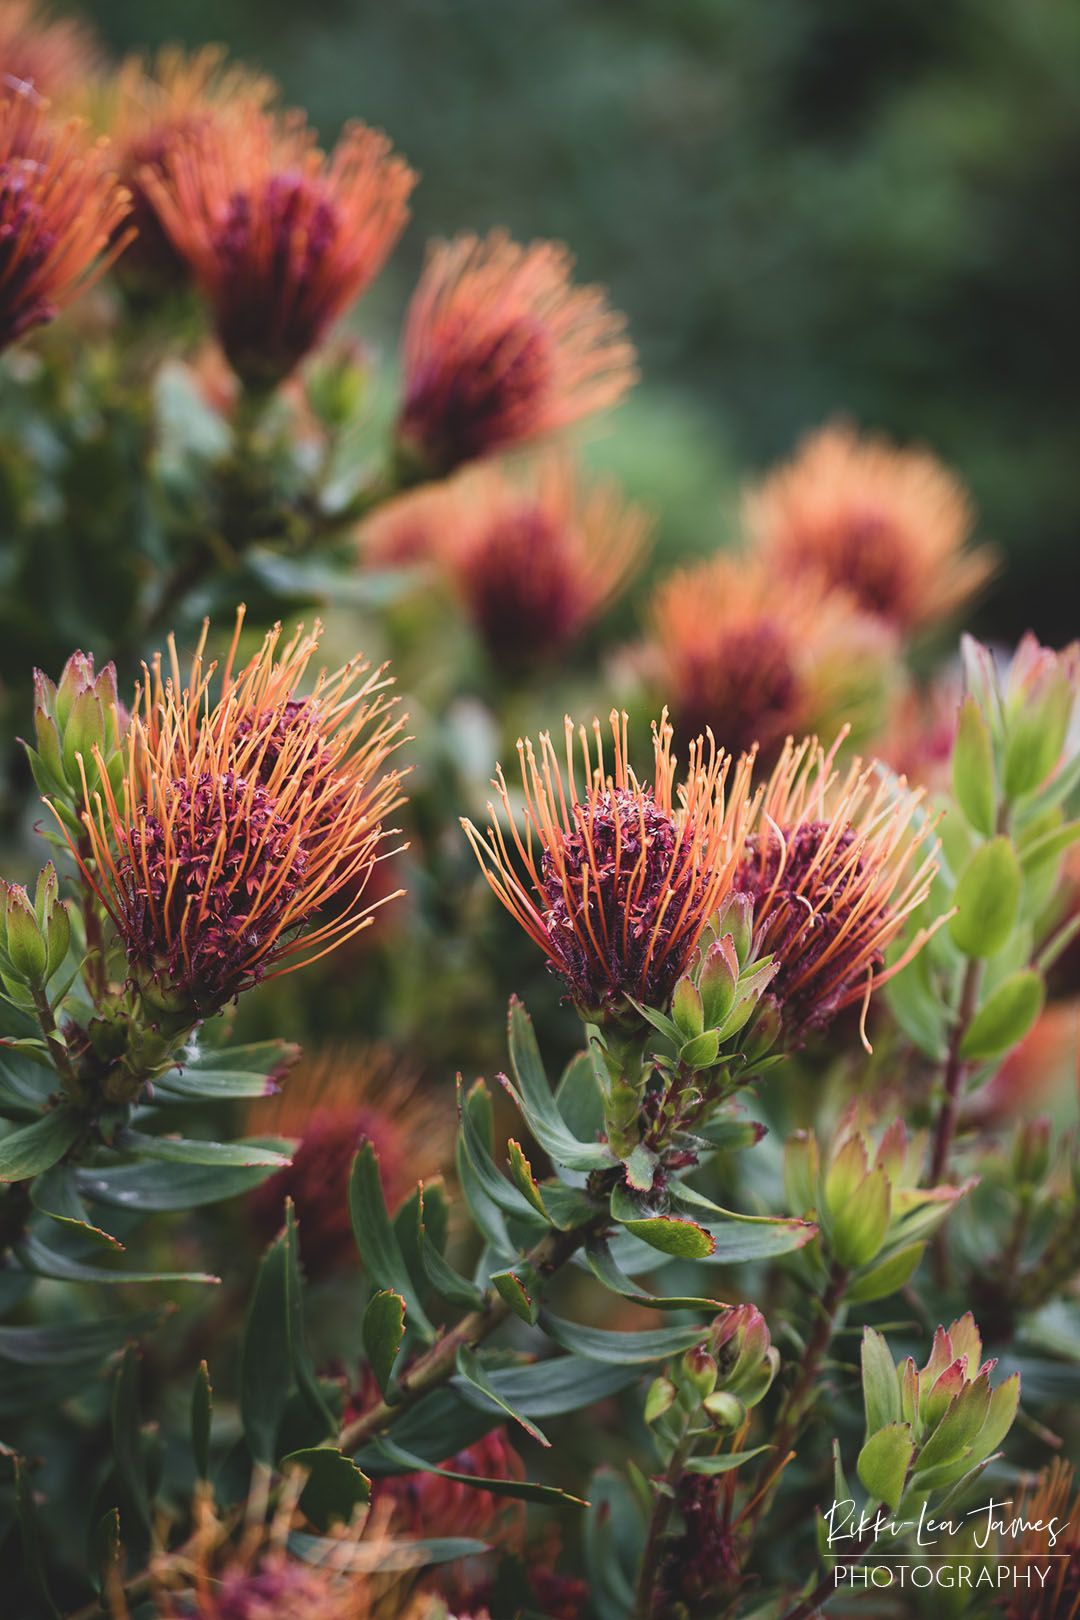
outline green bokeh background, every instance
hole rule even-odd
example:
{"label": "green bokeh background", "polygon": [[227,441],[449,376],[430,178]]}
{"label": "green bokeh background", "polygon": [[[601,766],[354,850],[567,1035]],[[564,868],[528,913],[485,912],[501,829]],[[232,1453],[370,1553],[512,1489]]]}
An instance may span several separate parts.
{"label": "green bokeh background", "polygon": [[388,346],[429,235],[503,223],[519,236],[561,236],[573,246],[584,277],[608,283],[640,346],[645,381],[600,453],[664,514],[663,554],[711,549],[730,533],[737,479],[785,453],[801,433],[835,412],[936,448],[974,487],[984,533],[1008,554],[1007,574],[981,606],[981,629],[1010,640],[1029,625],[1053,642],[1075,635],[1074,560],[1080,523],[1077,271],[1080,249],[1080,6],[1059,0],[762,0],[200,0],[98,0],[87,11],[112,48],[221,40],[277,77],[290,101],[304,105],[326,139],[351,114],[385,127],[423,176],[408,237],[361,316]]}

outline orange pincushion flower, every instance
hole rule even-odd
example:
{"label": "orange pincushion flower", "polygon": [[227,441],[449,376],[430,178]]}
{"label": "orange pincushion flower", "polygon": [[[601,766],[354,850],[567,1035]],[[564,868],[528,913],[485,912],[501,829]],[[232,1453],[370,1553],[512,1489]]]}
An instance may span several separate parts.
{"label": "orange pincushion flower", "polygon": [[[1074,1468],[1058,1457],[1013,1502],[1007,1511],[997,1515],[1010,1531],[1015,1523],[1017,1534],[1007,1536],[1000,1550],[1017,1559],[1016,1583],[1003,1607],[1007,1620],[1080,1620],[1080,1493],[1073,1495]],[[1043,1580],[1036,1577],[1024,1583],[1022,1576],[1037,1568],[1046,1572]]]}
{"label": "orange pincushion flower", "polygon": [[271,81],[240,66],[227,63],[222,48],[211,46],[189,55],[174,47],[164,47],[151,62],[132,56],[122,65],[111,86],[108,125],[120,177],[131,193],[137,236],[122,258],[124,272],[139,274],[157,284],[182,279],[187,266],[160,222],[157,200],[143,178],[147,169],[165,183],[172,153],[194,135],[214,136],[227,154],[246,117],[269,103],[275,90]]}
{"label": "orange pincushion flower", "polygon": [[87,81],[98,65],[98,47],[86,24],[71,16],[53,16],[35,0],[5,0],[0,12],[0,96],[18,94],[20,87],[29,85],[39,94],[56,103],[68,104],[82,93]]}
{"label": "orange pincushion flower", "polygon": [[[158,654],[139,689],[124,744],[122,781],[87,793],[83,817],[93,867],[79,861],[113,920],[138,986],[170,1005],[211,1013],[253,982],[315,960],[370,924],[372,908],[363,904],[364,881],[384,852],[384,818],[402,801],[400,773],[383,767],[403,739],[386,673],[355,659],[331,675],[321,671],[307,696],[298,690],[318,647],[320,626],[305,635],[301,626],[283,647],[280,625],[268,632],[258,651],[240,671],[233,669],[243,616],[241,609],[215,702],[209,694],[216,666],[204,661],[205,628],[184,684],[172,642],[167,673]],[[345,890],[350,902],[320,918],[320,910]]]}
{"label": "orange pincushion flower", "polygon": [[434,245],[408,310],[403,343],[404,397],[398,428],[399,447],[428,475],[443,475],[469,460],[544,436],[619,400],[636,378],[634,349],[624,335],[624,319],[610,309],[600,288],[572,286],[570,254],[557,243],[537,242],[525,249],[497,230],[482,240],[469,234]]}
{"label": "orange pincushion flower", "polygon": [[656,590],[651,603],[652,638],[644,657],[645,668],[668,697],[682,732],[692,736],[710,727],[720,742],[734,754],[757,746],[765,760],[772,760],[787,737],[847,718],[862,709],[868,720],[879,705],[894,651],[890,639],[875,622],[860,613],[847,593],[828,591],[811,578],[778,583],[775,569],[759,557],[722,554],[671,574]]}
{"label": "orange pincushion flower", "polygon": [[494,781],[508,828],[510,845],[495,807],[489,804],[490,824],[483,834],[468,820],[462,825],[490,886],[508,911],[543,950],[584,1017],[625,1014],[627,997],[662,1008],[696,948],[707,922],[729,888],[744,842],[751,759],[732,767],[730,758],[699,738],[689,746],[687,773],[676,791],[671,727],[665,713],[653,730],[654,769],[651,786],[638,779],[628,762],[627,716],[611,712],[612,760],[607,766],[601,722],[577,730],[580,765],[575,762],[575,728],[568,716],[565,723],[565,774],[548,733],[539,738],[539,758],[529,738],[517,743],[525,803],[523,832],[518,829],[501,766]]}
{"label": "orange pincushion flower", "polygon": [[754,541],[783,576],[805,572],[820,575],[828,585],[848,590],[865,610],[907,634],[948,616],[972,595],[993,570],[988,550],[964,551],[975,520],[970,498],[960,481],[927,451],[898,449],[883,438],[860,437],[849,425],[835,424],[808,437],[790,462],[776,470],[746,497],[746,523]]}
{"label": "orange pincushion flower", "polygon": [[330,157],[318,150],[300,115],[276,121],[250,102],[229,126],[227,141],[215,125],[194,130],[163,154],[160,173],[148,164],[139,176],[173,245],[186,261],[212,310],[217,336],[234,370],[249,386],[276,386],[313,349],[331,324],[361,294],[379,272],[405,226],[414,174],[403,160],[392,155],[387,137],[356,122],[347,126]]}
{"label": "orange pincushion flower", "polygon": [[331,1050],[301,1062],[272,1099],[260,1100],[249,1108],[248,1124],[252,1132],[297,1139],[291,1164],[253,1190],[248,1200],[257,1230],[268,1240],[281,1228],[283,1200],[291,1197],[296,1209],[302,1258],[307,1275],[315,1280],[359,1263],[348,1207],[348,1179],[354,1155],[365,1142],[373,1143],[388,1207],[393,1210],[412,1192],[418,1179],[436,1175],[452,1146],[444,1125],[445,1115],[418,1086],[417,1078],[385,1049]]}
{"label": "orange pincushion flower", "polygon": [[[130,207],[128,196],[105,166],[102,145],[89,143],[77,119],[57,127],[49,124],[45,104],[25,85],[0,100],[0,351],[29,329],[48,322],[104,269],[109,255],[101,256]],[[114,244],[113,257],[122,244]]]}
{"label": "orange pincushion flower", "polygon": [[624,502],[616,486],[607,481],[584,485],[565,456],[553,451],[544,457],[527,480],[515,479],[496,464],[476,468],[446,490],[444,513],[436,538],[449,574],[493,662],[501,669],[520,669],[557,656],[595,619],[641,561],[649,525],[643,511]]}
{"label": "orange pincushion flower", "polygon": [[932,823],[920,812],[921,793],[908,791],[902,779],[890,779],[875,762],[865,768],[857,759],[842,774],[833,768],[843,732],[828,753],[812,738],[786,744],[762,797],[733,885],[754,899],[755,942],[759,954],[774,953],[780,968],[770,988],[779,1003],[788,1046],[823,1030],[842,1009],[857,1002],[868,1003],[871,991],[891,978],[920,949],[933,929],[920,931],[902,957],[886,969],[883,955],[910,915],[927,899],[937,867]]}

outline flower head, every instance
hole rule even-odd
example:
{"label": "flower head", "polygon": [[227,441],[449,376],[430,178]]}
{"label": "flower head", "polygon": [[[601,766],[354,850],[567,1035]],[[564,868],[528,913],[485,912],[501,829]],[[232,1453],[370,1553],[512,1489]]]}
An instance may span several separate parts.
{"label": "flower head", "polygon": [[30,329],[53,320],[61,308],[91,283],[123,245],[122,237],[105,251],[129,209],[128,196],[105,165],[102,145],[89,143],[77,119],[55,128],[48,121],[45,104],[24,84],[14,93],[0,98],[0,351]]}
{"label": "flower head", "polygon": [[489,805],[490,824],[483,834],[467,820],[462,824],[492,889],[509,912],[543,950],[584,1017],[624,1016],[627,997],[661,1008],[696,949],[709,918],[730,887],[745,835],[750,760],[732,768],[730,758],[700,738],[689,746],[687,773],[676,791],[671,727],[665,714],[653,729],[654,765],[651,785],[640,781],[628,763],[627,716],[611,712],[611,763],[605,758],[604,730],[596,719],[590,731],[566,718],[564,767],[548,733],[540,737],[538,754],[529,738],[517,743],[525,804],[523,831],[518,829],[502,768],[494,778],[510,840],[493,805]]}
{"label": "flower head", "polygon": [[355,1153],[367,1141],[375,1147],[388,1208],[395,1209],[413,1189],[418,1178],[436,1174],[450,1146],[440,1112],[417,1085],[417,1077],[383,1048],[329,1050],[301,1063],[273,1097],[252,1104],[247,1121],[252,1132],[297,1139],[291,1164],[253,1190],[248,1199],[256,1230],[267,1240],[281,1227],[283,1200],[291,1197],[296,1210],[302,1258],[307,1276],[316,1281],[359,1263],[348,1207],[349,1174]]}
{"label": "flower head", "polygon": [[[172,642],[167,670],[158,654],[137,692],[117,786],[103,774],[100,790],[87,789],[83,819],[93,864],[79,861],[113,920],[139,988],[173,1003],[212,1012],[255,981],[308,963],[336,947],[370,922],[371,909],[363,904],[363,882],[384,851],[384,818],[402,801],[399,772],[383,767],[403,738],[385,673],[356,658],[331,675],[321,671],[307,696],[299,688],[318,647],[320,628],[298,630],[283,646],[280,625],[268,632],[258,652],[238,672],[234,667],[243,614],[241,610],[215,702],[209,694],[216,666],[204,660],[205,627],[185,684]],[[324,920],[319,910],[345,890],[350,902]]]}
{"label": "flower head", "polygon": [[194,136],[214,137],[227,153],[247,118],[265,106],[273,95],[273,83],[246,68],[226,63],[223,50],[212,45],[190,55],[172,46],[163,48],[152,61],[133,56],[123,64],[113,80],[108,124],[120,177],[131,193],[136,235],[120,261],[126,276],[140,278],[155,287],[181,281],[188,267],[160,221],[157,195],[144,181],[148,170],[163,184],[167,181],[172,155]]}
{"label": "flower head", "polygon": [[214,123],[192,129],[161,156],[160,169],[148,162],[138,176],[176,250],[187,262],[212,311],[217,336],[232,367],[247,385],[276,387],[317,344],[333,321],[359,296],[379,272],[404,227],[414,175],[402,159],[392,155],[387,137],[358,123],[347,126],[330,157],[315,148],[313,135],[298,116],[277,121],[249,102],[229,124],[227,141]]}
{"label": "flower head", "polygon": [[22,86],[29,86],[55,103],[68,103],[81,92],[98,63],[98,45],[85,23],[73,17],[52,15],[36,0],[5,0],[0,12],[0,96],[18,95]]}
{"label": "flower head", "polygon": [[948,616],[972,595],[992,571],[989,551],[963,551],[974,522],[970,499],[961,483],[927,451],[898,449],[883,439],[859,436],[847,425],[835,424],[810,435],[790,462],[776,470],[746,497],[746,521],[753,540],[785,576],[807,572],[820,575],[828,585],[848,590],[863,608],[906,634]]}
{"label": "flower head", "polygon": [[921,796],[873,764],[865,768],[857,759],[842,773],[833,768],[843,734],[827,753],[814,739],[787,743],[768,783],[733,884],[754,900],[755,942],[760,953],[773,953],[780,967],[770,989],[780,1004],[788,1046],[823,1030],[842,1009],[856,1002],[868,1003],[871,991],[899,971],[929,937],[921,930],[901,959],[885,967],[884,954],[910,914],[926,900],[937,868],[931,822],[920,812]]}
{"label": "flower head", "polygon": [[[1056,1458],[1011,1504],[1009,1511],[999,1515],[1006,1531],[1000,1550],[1018,1562],[1015,1586],[1003,1603],[1007,1620],[1080,1620],[1080,1493],[1073,1494],[1074,1469],[1061,1458]],[[1046,1572],[1042,1578],[1030,1578],[1036,1567]]]}
{"label": "flower head", "polygon": [[586,487],[565,458],[554,451],[542,459],[529,479],[514,479],[496,463],[476,468],[447,489],[438,533],[440,554],[469,616],[493,662],[502,670],[519,670],[556,657],[593,622],[640,561],[649,525],[642,511],[624,502],[615,486],[605,481]]}
{"label": "flower head", "polygon": [[646,670],[669,696],[676,721],[690,736],[710,727],[724,746],[736,754],[757,745],[764,759],[773,760],[786,737],[852,717],[853,709],[875,710],[894,653],[890,638],[843,592],[829,590],[812,578],[778,581],[775,568],[759,557],[721,554],[670,575],[654,593],[651,611],[652,637],[645,654]]}
{"label": "flower head", "polygon": [[572,260],[562,246],[544,241],[523,248],[498,231],[482,240],[470,235],[434,245],[408,311],[403,343],[404,399],[397,433],[401,450],[428,474],[445,474],[466,461],[544,436],[619,400],[635,379],[634,350],[625,337],[623,318],[611,310],[601,289],[571,285]]}

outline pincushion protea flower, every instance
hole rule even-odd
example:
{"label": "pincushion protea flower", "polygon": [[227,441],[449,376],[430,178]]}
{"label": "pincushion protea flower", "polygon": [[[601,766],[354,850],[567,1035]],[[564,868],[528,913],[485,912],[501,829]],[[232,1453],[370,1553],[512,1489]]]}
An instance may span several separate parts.
{"label": "pincushion protea flower", "polygon": [[407,220],[407,200],[416,177],[403,160],[392,155],[387,137],[358,123],[347,125],[330,157],[321,153],[299,114],[277,121],[249,102],[229,124],[227,141],[214,124],[193,130],[160,157],[160,169],[146,164],[138,176],[175,248],[187,262],[212,311],[216,334],[232,367],[248,386],[276,387],[317,344],[333,321],[364,291],[385,263]]}
{"label": "pincushion protea flower", "polygon": [[161,224],[156,198],[143,179],[147,169],[165,183],[172,152],[193,136],[215,137],[227,154],[245,119],[267,105],[275,91],[271,81],[240,66],[227,63],[222,48],[211,46],[189,55],[174,47],[164,47],[152,61],[133,56],[123,63],[109,87],[108,127],[120,178],[131,193],[136,236],[120,262],[126,275],[137,275],[156,285],[180,281],[188,267]]}
{"label": "pincushion protea flower", "polygon": [[275,1096],[251,1104],[247,1123],[251,1133],[297,1139],[291,1165],[257,1187],[248,1197],[256,1231],[268,1241],[282,1226],[284,1199],[294,1200],[302,1257],[307,1277],[316,1280],[360,1264],[348,1208],[348,1181],[354,1154],[367,1141],[375,1146],[387,1205],[393,1211],[414,1188],[417,1180],[437,1173],[452,1146],[444,1122],[444,1114],[418,1085],[418,1076],[383,1048],[333,1049],[302,1060]]}
{"label": "pincushion protea flower", "polygon": [[[1001,1551],[1018,1560],[1017,1579],[1003,1603],[1006,1620],[1080,1620],[1080,1493],[1073,1495],[1074,1471],[1063,1459],[1057,1458],[998,1515],[1008,1531],[1015,1525],[1018,1533],[1003,1540]],[[1046,1571],[1045,1579],[1022,1582],[1023,1571],[1036,1568]]]}
{"label": "pincushion protea flower", "polygon": [[490,824],[483,834],[467,819],[462,825],[492,889],[507,910],[544,951],[582,1015],[592,1020],[626,1015],[628,997],[662,1009],[696,949],[707,922],[730,887],[745,835],[750,759],[732,768],[731,759],[700,738],[689,746],[687,772],[676,790],[671,727],[665,713],[653,730],[654,765],[651,785],[641,782],[629,765],[626,714],[610,715],[612,751],[609,767],[601,722],[593,721],[592,732],[566,718],[564,768],[548,733],[540,735],[538,756],[530,738],[517,743],[525,803],[523,830],[519,831],[501,766],[494,780],[508,830],[505,834],[497,810],[489,803]]}
{"label": "pincushion protea flower", "polygon": [[85,23],[73,17],[52,15],[34,0],[5,0],[0,12],[0,96],[18,94],[20,86],[28,85],[54,103],[66,103],[81,93],[98,63],[98,45]]}
{"label": "pincushion protea flower", "polygon": [[963,551],[975,521],[970,498],[959,480],[927,451],[898,449],[883,438],[860,437],[849,425],[835,424],[809,436],[789,463],[779,468],[746,497],[746,521],[750,535],[783,577],[808,572],[852,593],[863,608],[906,634],[945,618],[968,599],[993,570],[988,550]]}
{"label": "pincushion protea flower", "polygon": [[28,330],[52,320],[59,310],[95,279],[124,244],[122,236],[105,252],[129,209],[129,198],[105,165],[103,145],[90,143],[77,119],[55,128],[48,120],[45,104],[25,85],[0,99],[0,351]]}
{"label": "pincushion protea flower", "polygon": [[692,737],[710,726],[722,744],[736,754],[757,745],[762,758],[771,762],[786,738],[861,713],[868,724],[880,704],[894,650],[891,639],[841,591],[832,592],[811,578],[778,582],[776,569],[759,557],[721,554],[670,575],[655,591],[651,606],[652,637],[644,652],[644,670],[668,696],[679,728]]}
{"label": "pincushion protea flower", "polygon": [[624,319],[609,308],[601,289],[571,285],[572,260],[563,246],[545,241],[522,247],[497,230],[483,239],[468,235],[434,245],[409,307],[403,341],[404,396],[398,428],[398,446],[406,463],[415,464],[422,476],[443,475],[465,462],[546,435],[618,401],[636,379],[634,350],[624,335]]}
{"label": "pincushion protea flower", "polygon": [[543,457],[528,478],[516,479],[496,464],[476,468],[445,489],[445,504],[436,533],[439,552],[469,616],[493,662],[502,670],[517,671],[557,656],[595,619],[641,561],[649,525],[643,511],[624,502],[616,486],[607,480],[585,485],[566,457],[554,451]]}
{"label": "pincushion protea flower", "polygon": [[873,764],[866,767],[857,759],[841,774],[833,768],[843,732],[828,753],[813,739],[787,743],[765,790],[733,885],[754,900],[755,942],[760,953],[774,953],[780,968],[770,990],[780,1004],[788,1047],[824,1029],[844,1007],[861,1002],[865,1011],[872,991],[900,971],[930,936],[921,929],[902,956],[886,969],[883,955],[910,915],[927,899],[937,868],[931,821],[920,811],[921,795]]}
{"label": "pincushion protea flower", "polygon": [[[159,654],[138,690],[122,753],[123,774],[116,786],[102,773],[101,790],[87,791],[83,817],[91,857],[79,864],[114,922],[139,989],[168,1005],[212,1012],[252,983],[314,961],[369,924],[372,910],[363,903],[363,882],[383,852],[386,816],[402,801],[399,772],[383,768],[403,737],[385,673],[356,658],[331,675],[321,671],[307,696],[298,690],[318,647],[320,626],[282,642],[277,625],[242,670],[233,669],[244,614],[240,611],[216,702],[209,694],[216,667],[204,659],[206,626],[184,684],[172,642],[167,672]],[[320,921],[319,910],[345,890],[350,903]]]}

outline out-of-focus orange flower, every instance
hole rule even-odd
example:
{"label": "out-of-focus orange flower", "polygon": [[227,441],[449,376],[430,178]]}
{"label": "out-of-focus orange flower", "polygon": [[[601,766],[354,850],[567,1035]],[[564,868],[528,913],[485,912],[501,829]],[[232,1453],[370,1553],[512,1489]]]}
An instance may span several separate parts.
{"label": "out-of-focus orange flower", "polygon": [[377,1151],[385,1199],[391,1211],[413,1190],[418,1179],[436,1175],[450,1150],[443,1113],[417,1084],[417,1077],[383,1047],[358,1049],[334,1049],[303,1060],[274,1097],[252,1103],[248,1111],[250,1132],[296,1139],[292,1163],[249,1194],[249,1204],[257,1231],[268,1240],[282,1224],[284,1199],[292,1198],[297,1213],[302,1259],[312,1281],[359,1264],[348,1208],[348,1179],[354,1155],[366,1141]]}
{"label": "out-of-focus orange flower", "polygon": [[424,476],[442,476],[467,461],[550,434],[591,413],[617,403],[636,378],[634,350],[624,334],[624,319],[609,308],[602,289],[571,284],[572,259],[562,246],[545,241],[522,247],[497,230],[483,239],[468,235],[434,245],[409,307],[403,341],[404,391],[397,441],[404,462]]}
{"label": "out-of-focus orange flower", "polygon": [[961,482],[928,451],[899,449],[882,438],[860,437],[850,426],[836,423],[808,437],[790,462],[778,468],[746,496],[746,524],[754,543],[762,549],[780,579],[804,572],[820,575],[828,585],[849,591],[865,610],[907,635],[945,618],[972,596],[992,571],[992,557],[987,549],[964,551],[975,521],[971,501]]}
{"label": "out-of-focus orange flower", "polygon": [[[364,904],[364,880],[385,850],[385,818],[402,802],[401,775],[386,762],[402,740],[403,721],[387,694],[390,678],[356,658],[331,675],[321,671],[308,695],[299,689],[318,648],[320,629],[298,630],[285,644],[276,625],[244,668],[234,669],[244,610],[240,611],[215,702],[209,694],[217,666],[204,660],[205,627],[185,683],[171,640],[167,669],[158,654],[139,689],[125,741],[123,777],[115,788],[102,769],[102,790],[88,791],[83,817],[93,865],[77,858],[111,917],[141,991],[168,1006],[210,1013],[257,980],[292,970],[327,953],[370,923],[372,910]],[[346,890],[350,905],[321,919],[319,910]]]}
{"label": "out-of-focus orange flower", "polygon": [[406,222],[414,175],[383,134],[356,123],[347,125],[332,154],[325,157],[299,114],[276,120],[249,101],[229,123],[227,140],[214,124],[194,129],[171,144],[156,167],[147,163],[138,177],[173,245],[187,263],[212,311],[216,332],[231,365],[248,386],[276,387],[316,345],[334,320],[364,291],[385,263]]}
{"label": "out-of-focus orange flower", "polygon": [[721,554],[668,576],[654,592],[650,612],[652,635],[643,655],[644,672],[666,696],[682,734],[693,736],[710,727],[720,743],[736,755],[756,745],[765,762],[772,761],[788,736],[837,726],[842,720],[868,730],[881,708],[896,649],[891,636],[861,611],[846,592],[832,591],[811,577],[778,580],[776,568],[760,556]]}
{"label": "out-of-focus orange flower", "polygon": [[443,482],[418,487],[382,504],[364,522],[359,534],[360,555],[367,566],[378,568],[404,568],[434,563],[439,552],[442,529],[446,520],[448,486]]}
{"label": "out-of-focus orange flower", "polygon": [[592,1019],[627,1016],[627,997],[662,1008],[694,952],[707,922],[730,887],[744,844],[751,759],[737,763],[700,738],[689,745],[687,771],[676,790],[671,727],[665,713],[653,730],[652,784],[641,782],[629,765],[626,714],[610,715],[612,753],[609,767],[601,722],[593,721],[592,732],[566,718],[564,765],[547,733],[539,738],[539,756],[529,738],[517,743],[524,799],[523,830],[519,828],[501,766],[494,780],[503,814],[489,804],[490,823],[483,834],[467,819],[463,828],[497,898],[546,955],[584,1017]]}
{"label": "out-of-focus orange flower", "polygon": [[204,135],[216,139],[226,155],[250,111],[265,107],[275,92],[272,82],[244,67],[227,63],[223,49],[212,45],[190,55],[172,46],[163,48],[152,61],[134,56],[124,62],[110,85],[107,121],[120,177],[131,193],[137,235],[121,259],[125,275],[139,278],[154,288],[182,281],[188,268],[160,221],[157,200],[144,181],[148,170],[162,182],[167,179],[171,154],[190,137]]}
{"label": "out-of-focus orange flower", "polygon": [[37,0],[5,0],[0,12],[0,96],[19,95],[21,86],[29,86],[55,104],[66,105],[81,94],[98,65],[99,53],[97,42],[87,25],[75,17],[51,15]]}
{"label": "out-of-focus orange flower", "polygon": [[107,167],[103,143],[90,143],[79,120],[54,127],[49,121],[45,103],[25,84],[0,99],[0,351],[30,329],[52,320],[62,307],[89,286],[124,243],[121,237],[108,254],[105,250],[129,210],[129,197]]}
{"label": "out-of-focus orange flower", "polygon": [[625,502],[616,485],[606,479],[586,485],[563,454],[550,451],[525,477],[515,477],[496,463],[475,468],[448,486],[434,539],[453,586],[493,663],[502,671],[516,672],[556,658],[594,621],[642,560],[649,524],[643,510]]}
{"label": "out-of-focus orange flower", "polygon": [[[1059,1457],[1019,1494],[1000,1518],[1009,1531],[1016,1525],[1017,1535],[1006,1535],[999,1544],[1002,1552],[1016,1558],[1017,1578],[1003,1609],[1007,1620],[1077,1620],[1080,1615],[1080,1493],[1073,1495],[1074,1470]],[[1034,1575],[1035,1568],[1046,1573],[1042,1581]],[[1024,1572],[1031,1578],[1025,1583],[1020,1579]]]}
{"label": "out-of-focus orange flower", "polygon": [[956,736],[964,688],[958,674],[950,671],[924,686],[910,685],[898,691],[878,746],[878,754],[896,773],[904,776],[911,785],[925,788],[929,794],[948,793],[951,777],[951,757]]}
{"label": "out-of-focus orange flower", "polygon": [[899,960],[885,968],[883,955],[909,915],[926,900],[937,868],[932,822],[919,812],[921,796],[871,763],[867,768],[857,759],[842,774],[833,767],[842,735],[827,753],[814,739],[786,744],[757,809],[753,829],[734,879],[735,887],[753,898],[756,947],[760,954],[774,953],[780,968],[769,989],[780,1005],[785,1039],[790,1046],[822,1031],[843,1008],[862,1001],[865,1014],[872,991],[900,971],[924,944],[930,933],[922,929]]}

